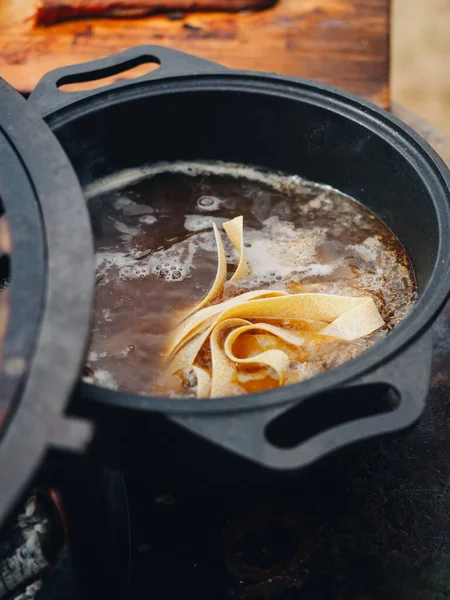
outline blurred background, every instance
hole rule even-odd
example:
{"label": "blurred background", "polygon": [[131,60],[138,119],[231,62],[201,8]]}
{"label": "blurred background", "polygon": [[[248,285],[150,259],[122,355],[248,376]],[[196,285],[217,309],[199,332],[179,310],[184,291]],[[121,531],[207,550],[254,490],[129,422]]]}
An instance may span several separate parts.
{"label": "blurred background", "polygon": [[413,111],[450,134],[450,0],[393,0],[392,29],[392,99]]}

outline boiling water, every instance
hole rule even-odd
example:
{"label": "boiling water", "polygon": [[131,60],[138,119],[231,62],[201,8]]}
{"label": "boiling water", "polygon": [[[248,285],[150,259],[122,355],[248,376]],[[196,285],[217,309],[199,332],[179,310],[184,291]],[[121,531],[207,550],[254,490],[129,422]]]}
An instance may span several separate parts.
{"label": "boiling water", "polygon": [[[96,246],[96,297],[92,335],[84,379],[106,387],[134,392],[191,397],[195,391],[188,385],[169,390],[157,387],[163,368],[162,357],[168,334],[174,327],[174,313],[201,300],[210,287],[216,274],[217,257],[212,226],[242,214],[244,218],[245,256],[251,268],[251,277],[234,287],[226,286],[224,298],[256,288],[281,289],[291,292],[320,292],[354,296],[369,295],[374,299],[386,324],[383,329],[355,342],[329,340],[314,348],[314,356],[293,365],[287,382],[304,380],[354,357],[384,336],[405,317],[415,301],[415,282],[407,256],[390,230],[363,206],[333,189],[306,182],[296,177],[269,174],[235,165],[208,165],[179,163],[174,165],[160,165],[144,171],[126,171],[87,190]],[[237,255],[223,234],[230,274],[235,269]],[[254,391],[250,382],[246,391]]]}

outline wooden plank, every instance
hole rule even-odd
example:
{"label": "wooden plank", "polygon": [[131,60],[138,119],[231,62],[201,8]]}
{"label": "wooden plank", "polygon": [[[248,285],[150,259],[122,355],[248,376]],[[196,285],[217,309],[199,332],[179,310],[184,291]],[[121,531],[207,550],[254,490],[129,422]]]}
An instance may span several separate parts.
{"label": "wooden plank", "polygon": [[115,17],[122,18],[137,18],[157,14],[172,14],[178,12],[237,12],[247,10],[256,10],[266,8],[273,5],[278,0],[64,0],[64,4],[59,0],[40,0],[36,16],[36,24],[45,26],[77,18]]}
{"label": "wooden plank", "polygon": [[54,68],[100,58],[136,45],[147,44],[158,44],[201,56],[233,68],[270,71],[308,78],[330,84],[363,96],[385,107],[389,106],[389,0],[279,0],[273,8],[257,12],[248,12],[235,15],[220,13],[190,13],[178,20],[162,15],[130,20],[106,19],[75,21],[44,27],[36,27],[34,23],[35,0],[0,0],[0,74],[20,91],[30,92],[43,74]]}

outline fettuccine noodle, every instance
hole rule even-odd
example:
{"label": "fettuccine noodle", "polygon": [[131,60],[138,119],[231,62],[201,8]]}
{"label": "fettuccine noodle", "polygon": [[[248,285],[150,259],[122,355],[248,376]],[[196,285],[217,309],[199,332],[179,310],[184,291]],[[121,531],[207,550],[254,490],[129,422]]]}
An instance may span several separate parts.
{"label": "fettuccine noodle", "polygon": [[[187,372],[193,373],[197,382],[197,398],[220,397],[247,393],[238,382],[244,379],[264,379],[267,375],[275,378],[280,386],[284,385],[291,361],[291,348],[301,348],[312,333],[337,339],[349,341],[366,336],[383,326],[384,322],[372,298],[368,297],[354,297],[315,293],[290,294],[281,290],[257,290],[244,293],[216,304],[210,304],[222,294],[226,280],[227,265],[221,234],[214,223],[214,233],[217,247],[218,265],[214,283],[206,296],[175,329],[169,341],[166,353],[167,367],[166,375],[186,377]],[[224,223],[224,230],[239,255],[238,265],[230,281],[234,283],[249,276],[250,272],[244,253],[243,216]],[[208,342],[211,355],[210,368],[197,364],[199,354]],[[253,350],[241,341],[250,339],[254,342]],[[243,357],[237,350],[241,344],[247,349]]]}

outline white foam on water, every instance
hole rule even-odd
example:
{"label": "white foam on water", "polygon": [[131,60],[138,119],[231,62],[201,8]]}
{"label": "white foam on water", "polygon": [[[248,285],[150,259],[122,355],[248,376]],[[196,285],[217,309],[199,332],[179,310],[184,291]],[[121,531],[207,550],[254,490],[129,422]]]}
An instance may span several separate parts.
{"label": "white foam on water", "polygon": [[133,346],[128,346],[123,349],[115,354],[115,356],[120,357],[125,357],[129,355],[133,350]]}
{"label": "white foam on water", "polygon": [[184,228],[189,231],[194,232],[202,231],[212,229],[213,223],[214,223],[219,227],[221,227],[223,223],[228,220],[224,218],[219,218],[210,216],[194,215],[185,215]]}
{"label": "white foam on water", "polygon": [[117,252],[99,251],[96,254],[96,273],[97,277],[107,274],[112,270],[116,270],[120,278],[140,278],[149,275],[151,271],[148,265],[148,261],[143,260],[139,260],[142,253],[135,249],[125,252],[115,251]]}
{"label": "white foam on water", "polygon": [[139,228],[131,227],[122,222],[117,220],[110,216],[109,218],[114,222],[114,225],[117,231],[121,233],[126,234],[132,237],[139,234],[140,233],[140,229]]}
{"label": "white foam on water", "polygon": [[[211,252],[216,252],[216,247],[215,238],[212,230],[208,231],[202,232],[196,236],[199,247],[203,250]],[[224,236],[222,237],[224,245],[226,241]]]}
{"label": "white foam on water", "polygon": [[336,264],[312,264],[299,271],[303,277],[309,277],[324,276],[332,274],[336,267]]}
{"label": "white foam on water", "polygon": [[[312,211],[325,210],[333,208],[334,204],[333,200],[329,196],[329,190],[332,190],[332,188],[325,186],[319,186],[323,191],[307,202],[300,206],[301,211],[304,213],[308,213]],[[339,191],[340,197],[346,196],[340,192]]]}
{"label": "white foam on water", "polygon": [[150,274],[150,270],[148,265],[140,264],[134,264],[133,266],[123,267],[119,272],[119,277],[123,279],[129,279],[144,278]]}
{"label": "white foam on water", "polygon": [[221,204],[222,204],[222,200],[216,197],[212,196],[201,196],[197,201],[197,209],[204,212],[211,212],[215,211],[219,209]]}
{"label": "white foam on water", "polygon": [[131,202],[131,204],[124,207],[122,212],[124,216],[134,216],[145,215],[153,213],[154,211],[153,207],[145,204],[140,204]]}
{"label": "white foam on water", "polygon": [[154,212],[154,208],[146,204],[139,204],[126,197],[122,196],[115,200],[114,205],[113,205],[116,210],[122,212],[123,215],[128,216],[137,216],[141,215],[150,214]]}
{"label": "white foam on water", "polygon": [[366,238],[363,243],[356,245],[349,245],[348,248],[354,251],[365,261],[370,262],[376,263],[379,259],[380,255],[383,250],[383,245],[381,241],[375,237],[371,236]]}
{"label": "white foam on water", "polygon": [[292,361],[290,365],[291,371],[298,373],[299,381],[307,379],[316,375],[320,373],[320,368],[318,364],[317,365],[312,362],[304,362]]}
{"label": "white foam on water", "polygon": [[[191,271],[196,266],[194,256],[199,249],[205,249],[205,244],[200,244],[199,235],[193,236],[187,240],[173,245],[168,248],[157,251],[145,258],[141,258],[143,252],[136,249],[124,252],[97,251],[96,256],[96,276],[114,275],[114,270],[120,278],[125,279],[142,278],[152,274],[162,278],[169,282],[181,281],[190,275]],[[208,234],[212,241],[208,244],[208,248],[215,252],[212,234]],[[105,320],[110,320],[110,312],[105,316]]]}
{"label": "white foam on water", "polygon": [[118,385],[115,380],[113,376],[110,372],[105,369],[95,369],[92,375],[83,377],[83,381],[90,383],[95,383],[102,387],[114,390],[118,389]]}
{"label": "white foam on water", "polygon": [[113,267],[117,269],[134,265],[137,257],[137,251],[126,251],[122,252],[118,251],[114,252],[98,250],[95,255],[96,261],[96,270],[97,276],[103,275],[108,270]]}
{"label": "white foam on water", "polygon": [[169,282],[180,282],[190,275],[191,269],[195,269],[195,262],[194,257],[197,251],[200,247],[196,235],[187,240],[173,245],[168,249],[161,250],[156,252],[149,258],[148,265],[150,272],[162,278]]}
{"label": "white foam on water", "polygon": [[325,190],[333,190],[332,186],[310,182],[297,175],[287,175],[282,173],[266,172],[256,167],[242,165],[237,163],[196,161],[194,162],[184,161],[176,162],[162,162],[135,168],[125,169],[119,172],[97,180],[84,188],[84,194],[87,199],[113,191],[117,190],[163,173],[177,173],[191,176],[206,175],[216,175],[236,178],[243,178],[248,180],[265,184],[279,191],[295,190],[302,183],[314,188]]}
{"label": "white foam on water", "polygon": [[95,256],[96,262],[96,270],[97,276],[103,275],[109,268],[113,267],[120,268],[129,265],[133,263],[135,259],[132,258],[128,252],[119,252],[97,251]]}
{"label": "white foam on water", "polygon": [[123,209],[125,207],[131,204],[132,204],[132,202],[129,198],[123,197],[119,197],[114,203],[114,208],[119,211]]}
{"label": "white foam on water", "polygon": [[[316,249],[318,244],[325,239],[326,230],[318,228],[296,230],[293,223],[280,220],[279,216],[266,217],[270,207],[270,198],[261,192],[258,196],[254,209],[259,212],[254,216],[259,219],[263,227],[261,231],[245,230],[246,256],[252,271],[252,281],[241,282],[249,284],[274,283],[290,276],[296,271],[306,276],[325,275],[332,273],[331,265],[323,265],[317,259]],[[330,186],[311,183],[296,175],[288,176],[281,173],[265,172],[256,168],[235,163],[213,162],[191,162],[181,161],[172,163],[166,162],[125,170],[96,182],[84,190],[87,198],[112,191],[164,173],[176,173],[191,176],[218,175],[244,179],[265,184],[276,190],[284,192],[295,192],[301,183],[322,192],[306,204],[307,210],[326,208],[324,204],[331,203],[324,191],[334,190]],[[195,266],[193,260],[197,248],[216,253],[214,237],[211,232],[213,221],[219,226],[228,219],[220,219],[207,215],[186,215],[184,225],[186,230],[195,233],[200,232],[201,238],[192,238],[187,250],[185,244],[154,253],[146,265],[133,265],[133,259],[123,255],[114,257],[121,277],[142,277],[152,273],[171,281],[182,281]],[[207,212],[217,210],[223,201],[213,196],[202,196],[197,201],[197,209]],[[125,197],[119,197],[115,204],[116,208],[125,212],[134,211],[140,206]],[[115,227],[124,235],[133,236],[139,231],[115,220]],[[236,263],[237,255],[224,236],[227,261]],[[151,225],[156,221],[153,215],[147,214],[139,218],[141,223]],[[112,257],[103,257],[112,264]]]}
{"label": "white foam on water", "polygon": [[157,218],[155,216],[151,215],[144,215],[143,217],[142,215],[139,219],[140,222],[147,225],[151,225],[157,222]]}
{"label": "white foam on water", "polygon": [[251,278],[258,280],[258,283],[272,283],[291,276],[295,273],[304,272],[304,276],[323,275],[331,273],[336,265],[320,264],[317,260],[317,253],[316,249],[319,243],[324,240],[326,229],[317,227],[309,229],[295,229],[293,223],[281,220],[277,217],[271,217],[263,222],[263,230],[248,230],[245,234],[245,257],[251,268]]}

